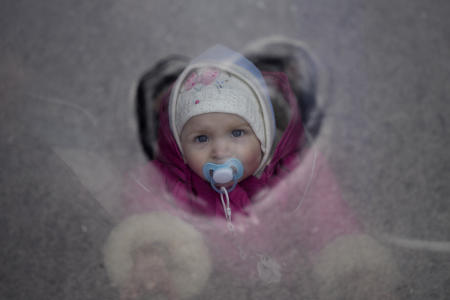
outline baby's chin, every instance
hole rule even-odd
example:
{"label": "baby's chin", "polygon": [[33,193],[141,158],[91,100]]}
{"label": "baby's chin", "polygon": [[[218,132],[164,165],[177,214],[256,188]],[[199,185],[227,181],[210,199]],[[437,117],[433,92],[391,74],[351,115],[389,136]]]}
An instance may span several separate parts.
{"label": "baby's chin", "polygon": [[[234,181],[230,181],[225,183],[219,184],[215,184],[216,187],[220,189],[221,187],[225,187],[227,189],[231,188],[234,184]],[[248,176],[246,177],[242,177],[238,180],[238,184],[239,183],[247,178]],[[207,181],[204,177],[203,179],[208,182],[210,181]]]}

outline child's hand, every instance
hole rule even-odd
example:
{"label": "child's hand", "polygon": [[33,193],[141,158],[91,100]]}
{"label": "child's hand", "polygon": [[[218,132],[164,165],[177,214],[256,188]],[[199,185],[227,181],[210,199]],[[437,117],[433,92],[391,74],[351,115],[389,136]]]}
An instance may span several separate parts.
{"label": "child's hand", "polygon": [[121,291],[121,300],[128,300],[141,299],[143,295],[154,296],[164,293],[170,300],[172,297],[172,293],[170,275],[168,269],[166,254],[161,247],[151,246],[153,247],[142,247],[135,251],[134,256],[134,262],[129,281]]}

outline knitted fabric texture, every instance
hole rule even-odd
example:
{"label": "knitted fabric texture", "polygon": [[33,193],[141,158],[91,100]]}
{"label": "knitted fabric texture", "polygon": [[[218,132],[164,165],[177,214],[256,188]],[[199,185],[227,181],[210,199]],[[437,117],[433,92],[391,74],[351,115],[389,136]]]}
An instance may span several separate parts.
{"label": "knitted fabric texture", "polygon": [[253,175],[259,175],[270,160],[271,152],[273,148],[275,132],[275,119],[267,85],[261,73],[256,66],[240,54],[220,45],[217,45],[207,50],[196,58],[192,60],[175,82],[170,94],[169,109],[169,119],[170,127],[179,151],[183,154],[180,137],[183,125],[192,117],[199,114],[210,112],[219,112],[232,113],[241,117],[249,123],[260,142],[263,155],[259,166]]}
{"label": "knitted fabric texture", "polygon": [[215,68],[204,68],[195,70],[189,74],[183,84],[178,100],[174,119],[178,133],[181,134],[183,127],[192,117],[207,113],[229,113],[237,115],[245,120],[251,127],[261,144],[263,153],[265,151],[264,146],[266,142],[264,131],[264,127],[263,118],[259,104],[255,94],[247,84],[235,76]]}

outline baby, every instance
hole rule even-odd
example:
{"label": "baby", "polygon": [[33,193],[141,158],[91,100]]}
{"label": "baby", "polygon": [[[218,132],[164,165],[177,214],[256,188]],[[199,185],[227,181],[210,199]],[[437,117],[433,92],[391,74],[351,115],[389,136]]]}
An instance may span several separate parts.
{"label": "baby", "polygon": [[[340,196],[338,186],[324,159],[314,150],[306,151],[305,140],[296,100],[289,86],[286,76],[280,73],[262,73],[249,61],[239,54],[222,46],[215,46],[192,61],[181,74],[161,104],[157,158],[134,175],[125,201],[126,217],[113,231],[105,246],[105,263],[112,281],[120,288],[123,299],[136,299],[144,295],[164,294],[168,299],[184,299],[207,293],[215,278],[224,275],[245,282],[250,290],[271,289],[278,295],[284,287],[292,293],[291,298],[304,296],[321,299],[363,299],[391,299],[397,275],[389,252],[363,232],[361,226]],[[288,120],[276,119],[272,103],[283,109]]]}

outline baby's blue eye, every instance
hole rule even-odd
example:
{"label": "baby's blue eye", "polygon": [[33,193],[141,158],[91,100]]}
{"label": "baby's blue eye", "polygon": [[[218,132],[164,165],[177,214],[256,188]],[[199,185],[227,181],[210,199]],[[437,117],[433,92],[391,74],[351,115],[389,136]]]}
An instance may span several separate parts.
{"label": "baby's blue eye", "polygon": [[208,141],[208,137],[205,135],[200,135],[195,137],[195,141],[200,143],[204,143]]}
{"label": "baby's blue eye", "polygon": [[238,129],[237,130],[233,130],[232,132],[232,136],[235,137],[240,137],[244,135],[244,130]]}

